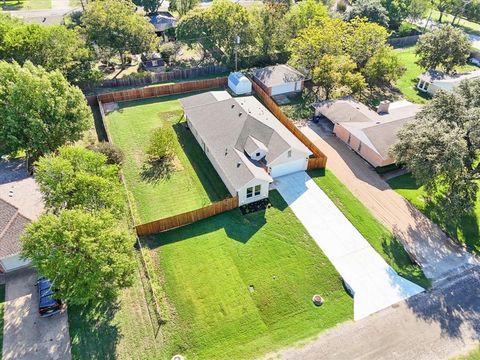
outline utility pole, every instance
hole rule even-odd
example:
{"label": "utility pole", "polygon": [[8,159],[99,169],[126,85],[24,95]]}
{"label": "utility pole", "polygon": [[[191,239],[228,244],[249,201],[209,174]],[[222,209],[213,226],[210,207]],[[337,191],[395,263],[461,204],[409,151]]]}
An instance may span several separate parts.
{"label": "utility pole", "polygon": [[240,43],[240,37],[241,36],[237,35],[235,37],[235,72],[239,71],[238,70],[238,46]]}

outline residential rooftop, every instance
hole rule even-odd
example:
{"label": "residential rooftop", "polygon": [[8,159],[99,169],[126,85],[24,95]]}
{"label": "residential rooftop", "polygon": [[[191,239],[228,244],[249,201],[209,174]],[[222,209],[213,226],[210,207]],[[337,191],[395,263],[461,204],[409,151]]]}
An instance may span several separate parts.
{"label": "residential rooftop", "polygon": [[287,83],[305,80],[307,78],[297,70],[287,65],[283,64],[278,65],[270,66],[262,68],[252,69],[254,77],[266,86],[270,87]]}

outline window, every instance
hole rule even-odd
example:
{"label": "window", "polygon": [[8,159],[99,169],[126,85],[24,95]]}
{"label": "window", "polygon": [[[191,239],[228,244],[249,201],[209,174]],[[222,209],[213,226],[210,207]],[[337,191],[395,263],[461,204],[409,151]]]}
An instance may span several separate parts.
{"label": "window", "polygon": [[250,188],[247,188],[246,196],[247,198],[251,198],[253,195],[253,187],[248,187]]}
{"label": "window", "polygon": [[291,157],[292,156],[292,152],[290,149],[287,154],[287,157]]}
{"label": "window", "polygon": [[254,195],[256,196],[260,195],[261,191],[261,185],[257,185],[256,184],[255,189]]}

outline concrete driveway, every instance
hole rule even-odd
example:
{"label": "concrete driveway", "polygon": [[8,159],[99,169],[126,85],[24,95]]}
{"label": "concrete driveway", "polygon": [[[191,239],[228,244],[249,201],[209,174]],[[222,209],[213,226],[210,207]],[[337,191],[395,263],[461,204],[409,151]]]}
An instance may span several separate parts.
{"label": "concrete driveway", "polygon": [[370,245],[327,196],[305,172],[299,172],[280,177],[275,180],[275,186],[279,192],[316,242],[335,267],[354,294],[354,319],[358,320],[423,291],[423,288],[399,276]]}
{"label": "concrete driveway", "polygon": [[31,360],[35,359],[48,360],[52,359],[62,360],[71,358],[67,313],[49,318],[41,318],[38,314],[38,298],[35,285],[36,275],[35,271],[27,269],[6,276],[6,297],[4,319],[3,360]]}

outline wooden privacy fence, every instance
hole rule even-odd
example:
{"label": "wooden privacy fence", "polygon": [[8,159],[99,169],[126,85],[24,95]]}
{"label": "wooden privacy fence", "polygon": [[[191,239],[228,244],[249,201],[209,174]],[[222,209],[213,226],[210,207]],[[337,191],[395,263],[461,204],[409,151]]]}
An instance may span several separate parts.
{"label": "wooden privacy fence", "polygon": [[[327,158],[308,137],[303,134],[287,116],[283,113],[281,109],[267,93],[256,83],[252,81],[252,86],[254,91],[258,95],[268,108],[282,124],[300,140],[314,155],[314,159],[309,159],[309,169],[320,168],[324,168],[326,165]],[[311,162],[310,160],[316,160]]]}
{"label": "wooden privacy fence", "polygon": [[97,99],[104,103],[134,100],[181,93],[186,93],[206,89],[225,87],[228,82],[227,77],[221,77],[217,78],[183,82],[175,84],[167,84],[149,87],[111,92],[97,95]]}
{"label": "wooden privacy fence", "polygon": [[219,74],[223,74],[228,71],[228,67],[224,65],[210,65],[206,66],[184,69],[178,69],[166,72],[156,73],[149,73],[143,77],[135,76],[128,76],[120,78],[105,80],[93,86],[87,85],[82,85],[81,88],[85,91],[92,91],[101,88],[110,88],[126,86],[142,86],[162,82],[180,80],[185,80],[197,77]]}
{"label": "wooden privacy fence", "polygon": [[205,207],[184,213],[161,219],[151,222],[139,225],[135,227],[138,236],[143,236],[150,235],[187,225],[212,216],[237,208],[239,205],[239,201],[238,196],[234,197],[230,197],[212,204]]}

